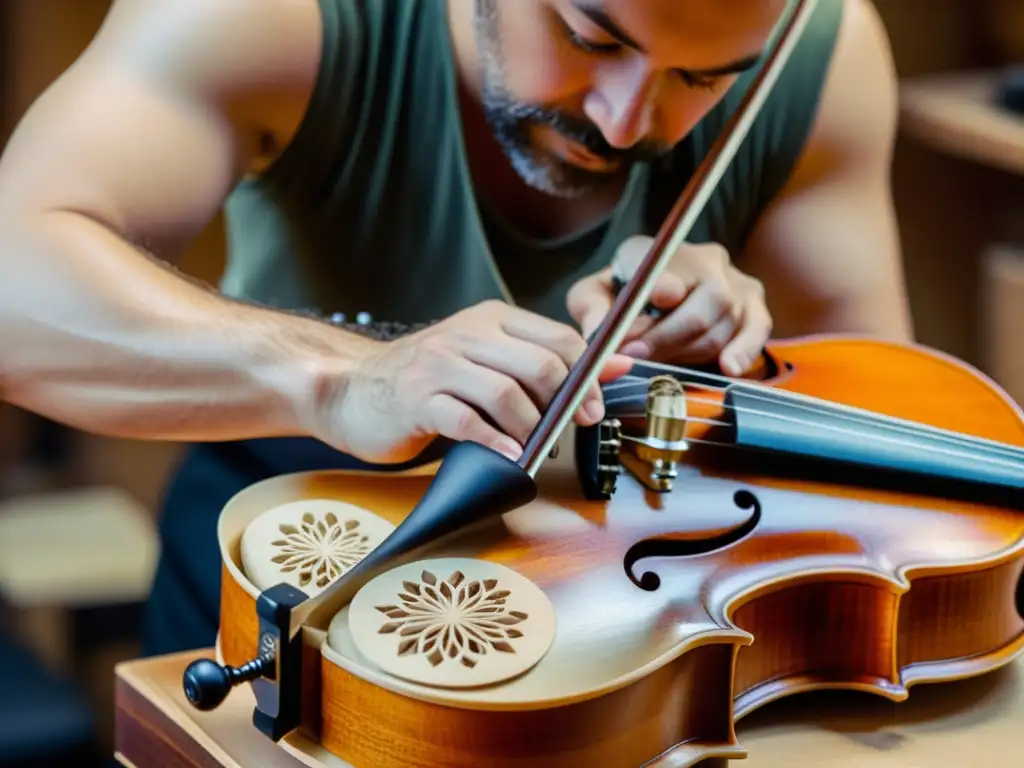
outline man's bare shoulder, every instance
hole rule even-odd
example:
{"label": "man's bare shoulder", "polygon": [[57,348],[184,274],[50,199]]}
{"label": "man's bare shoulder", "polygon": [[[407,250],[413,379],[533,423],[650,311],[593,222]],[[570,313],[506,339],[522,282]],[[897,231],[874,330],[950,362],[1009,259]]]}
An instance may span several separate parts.
{"label": "man's bare shoulder", "polygon": [[268,163],[288,143],[302,121],[315,86],[320,63],[323,22],[317,0],[114,0],[102,26],[81,56],[46,89],[22,117],[0,157],[0,216],[7,221],[37,221],[44,211],[71,212],[100,223],[119,236],[169,259],[180,252],[214,215],[241,176]]}
{"label": "man's bare shoulder", "polygon": [[322,22],[317,0],[114,0],[104,24],[76,67],[126,67],[149,82],[179,91],[186,100],[197,98],[218,103],[235,121],[263,134],[263,144],[285,145],[299,125],[315,84],[320,61],[322,41]]}
{"label": "man's bare shoulder", "polygon": [[877,10],[870,0],[844,0],[843,15],[814,127],[808,143],[807,154],[828,158],[830,165],[888,164],[898,122],[898,84],[887,32]]}
{"label": "man's bare shoulder", "polygon": [[811,133],[791,177],[762,216],[744,251],[744,269],[764,281],[778,330],[782,335],[830,332],[855,332],[908,340],[912,334],[890,186],[891,162],[898,121],[898,83],[885,28],[870,0],[845,0],[841,24]]}

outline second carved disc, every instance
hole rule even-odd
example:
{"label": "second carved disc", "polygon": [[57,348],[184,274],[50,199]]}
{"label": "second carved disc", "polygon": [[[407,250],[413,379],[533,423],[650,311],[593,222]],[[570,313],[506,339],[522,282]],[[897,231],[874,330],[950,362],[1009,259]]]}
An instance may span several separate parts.
{"label": "second carved disc", "polygon": [[555,639],[556,619],[553,605],[539,587],[511,569],[487,561],[465,558],[444,558],[411,563],[379,575],[359,591],[351,603],[348,616],[352,639],[360,653],[386,673],[423,685],[451,688],[469,688],[495,684],[519,676],[537,664],[547,653]]}

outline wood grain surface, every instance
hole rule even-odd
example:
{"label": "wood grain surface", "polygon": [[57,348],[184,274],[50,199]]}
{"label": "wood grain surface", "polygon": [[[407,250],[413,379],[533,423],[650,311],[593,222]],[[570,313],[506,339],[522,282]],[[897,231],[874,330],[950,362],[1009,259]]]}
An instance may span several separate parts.
{"label": "wood grain surface", "polygon": [[[908,701],[897,704],[864,694],[844,692],[807,694],[784,700],[744,718],[737,727],[739,740],[749,751],[749,758],[733,763],[738,768],[930,768],[998,768],[1018,764],[1020,722],[1024,721],[1024,660],[973,680],[917,687]],[[250,720],[254,700],[248,687],[236,689],[218,711],[201,714],[188,706],[181,691],[181,674],[189,662],[200,657],[214,657],[212,649],[123,663],[117,670],[117,746],[119,761],[129,768],[305,768],[347,768],[343,762],[322,753],[308,761],[300,760],[268,741],[252,727]],[[371,764],[351,768],[375,768]]]}

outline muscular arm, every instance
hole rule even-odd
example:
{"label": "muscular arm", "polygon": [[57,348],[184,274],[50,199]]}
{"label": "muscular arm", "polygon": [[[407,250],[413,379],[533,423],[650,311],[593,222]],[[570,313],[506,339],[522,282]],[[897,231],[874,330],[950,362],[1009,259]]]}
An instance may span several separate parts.
{"label": "muscular arm", "polygon": [[343,361],[365,342],[316,322],[236,303],[185,279],[152,255],[171,262],[212,218],[240,176],[260,160],[259,148],[269,136],[284,144],[300,120],[317,71],[321,30],[316,0],[116,0],[102,28],[83,56],[40,97],[19,125],[0,163],[0,393],[11,402],[86,430],[127,437],[204,440],[296,433],[304,417],[295,404],[313,400],[313,362],[328,354]]}
{"label": "muscular arm", "polygon": [[891,159],[898,118],[898,89],[884,29],[868,0],[847,0],[839,36],[816,120],[806,148],[790,180],[759,222],[741,262],[745,270],[763,281],[778,336],[836,332],[851,332],[909,341],[912,331],[903,278],[901,253],[890,188]]}

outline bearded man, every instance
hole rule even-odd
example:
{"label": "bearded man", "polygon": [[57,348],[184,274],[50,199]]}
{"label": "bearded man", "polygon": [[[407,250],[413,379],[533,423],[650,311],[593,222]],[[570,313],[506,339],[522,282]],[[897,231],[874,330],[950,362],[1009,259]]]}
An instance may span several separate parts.
{"label": "bearded man", "polygon": [[[514,457],[610,305],[612,263],[634,264],[759,69],[792,2],[785,0],[115,0],[100,31],[82,56],[41,96],[21,122],[0,163],[0,256],[9,265],[0,292],[0,379],[6,399],[85,430],[133,438],[195,442],[169,489],[161,519],[163,551],[146,619],[145,652],[158,653],[212,645],[218,624],[220,563],[215,532],[219,510],[231,495],[266,476],[301,470],[424,461],[438,438],[478,441]],[[713,362],[731,376],[747,370],[769,335],[848,331],[904,339],[911,336],[889,185],[898,93],[884,31],[868,0],[823,0],[729,171],[651,297],[663,317],[637,323],[621,351],[628,356],[686,363]],[[228,228],[228,264],[219,292],[195,284],[168,267],[223,206]],[[311,312],[429,325],[391,342],[372,339],[307,315]],[[592,425],[604,412],[596,387],[575,418]],[[616,357],[605,374],[621,375],[629,361]]]}

